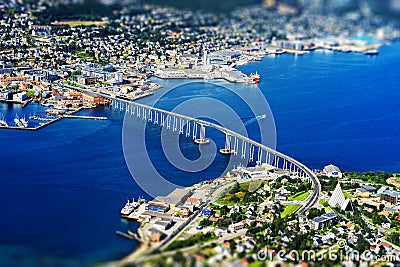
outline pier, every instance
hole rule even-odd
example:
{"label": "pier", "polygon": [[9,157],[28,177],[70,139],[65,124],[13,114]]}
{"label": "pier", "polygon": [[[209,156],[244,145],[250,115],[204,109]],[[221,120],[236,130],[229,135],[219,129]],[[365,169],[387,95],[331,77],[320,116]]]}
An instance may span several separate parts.
{"label": "pier", "polygon": [[28,127],[8,126],[0,126],[0,129],[20,130],[35,131],[39,130],[52,124],[65,118],[73,119],[77,119],[96,120],[108,120],[108,118],[106,117],[86,116],[72,115],[73,114],[81,110],[79,109],[69,114],[62,116],[60,116],[45,123],[41,124],[39,126],[32,128],[33,127]]}
{"label": "pier", "polygon": [[64,116],[64,118],[79,119],[97,120],[108,120],[108,118],[106,117],[89,116],[84,116],[74,115],[70,115],[68,114]]}

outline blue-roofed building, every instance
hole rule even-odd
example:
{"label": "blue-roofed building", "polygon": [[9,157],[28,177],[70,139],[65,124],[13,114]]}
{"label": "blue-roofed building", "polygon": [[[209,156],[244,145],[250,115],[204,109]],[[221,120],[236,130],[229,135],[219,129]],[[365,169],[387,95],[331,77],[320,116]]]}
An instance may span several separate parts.
{"label": "blue-roofed building", "polygon": [[382,186],[379,190],[378,188],[377,195],[379,198],[380,196],[383,192],[387,190],[387,186]]}
{"label": "blue-roofed building", "polygon": [[212,211],[208,209],[203,209],[202,211],[202,215],[205,216],[211,216],[212,215]]}
{"label": "blue-roofed building", "polygon": [[395,205],[396,204],[398,203],[400,195],[400,192],[391,190],[386,190],[380,194],[380,200],[383,201],[383,200]]}
{"label": "blue-roofed building", "polygon": [[376,190],[375,187],[368,185],[362,185],[361,188],[365,189],[367,191],[371,194],[375,194]]}
{"label": "blue-roofed building", "polygon": [[315,230],[319,230],[324,228],[330,225],[333,225],[337,223],[339,217],[337,213],[332,212],[316,217],[311,220],[311,227]]}

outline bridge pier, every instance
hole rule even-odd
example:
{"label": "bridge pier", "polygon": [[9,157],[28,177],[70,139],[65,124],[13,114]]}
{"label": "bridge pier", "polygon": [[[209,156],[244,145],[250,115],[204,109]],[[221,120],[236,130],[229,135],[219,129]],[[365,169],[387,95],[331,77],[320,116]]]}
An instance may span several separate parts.
{"label": "bridge pier", "polygon": [[254,145],[250,144],[249,158],[249,162],[253,162],[254,160]]}
{"label": "bridge pier", "polygon": [[263,151],[259,146],[258,149],[257,162],[256,160],[257,165],[261,165],[262,163],[262,151]]}
{"label": "bridge pier", "polygon": [[235,136],[234,139],[234,155],[237,156],[238,154],[239,139]]}
{"label": "bridge pier", "polygon": [[193,140],[196,140],[197,136],[197,123],[195,122],[193,122],[192,137]]}
{"label": "bridge pier", "polygon": [[152,122],[153,111],[150,109],[149,112],[148,122]]}
{"label": "bridge pier", "polygon": [[225,147],[221,149],[220,148],[220,153],[222,154],[229,155],[234,154],[235,151],[231,149],[231,135],[227,134],[226,133],[225,146]]}
{"label": "bridge pier", "polygon": [[179,120],[180,124],[179,122],[179,134],[182,134],[183,136],[184,130],[184,125],[183,120],[181,117]]}
{"label": "bridge pier", "polygon": [[244,159],[246,158],[246,141],[242,140],[242,151],[241,158]]}
{"label": "bridge pier", "polygon": [[155,111],[154,116],[155,117],[154,124],[157,125],[158,125],[158,116],[159,118],[158,113],[159,112]]}
{"label": "bridge pier", "polygon": [[161,120],[160,127],[164,127],[165,121],[165,116],[162,112],[160,115],[161,116]]}
{"label": "bridge pier", "polygon": [[134,116],[135,114],[135,107],[132,105],[131,104],[130,111],[131,116]]}
{"label": "bridge pier", "polygon": [[178,121],[176,116],[174,116],[173,127],[173,132],[176,132],[177,130],[177,121]]}
{"label": "bridge pier", "polygon": [[147,113],[146,115],[147,112],[147,108],[146,110],[143,106],[142,115],[142,119],[145,121],[147,121]]}
{"label": "bridge pier", "polygon": [[190,122],[191,121],[187,120],[186,125],[186,138],[189,138],[190,134]]}
{"label": "bridge pier", "polygon": [[200,138],[198,139],[195,138],[194,141],[195,143],[200,145],[204,144],[208,144],[210,141],[210,140],[205,138],[205,126],[202,124],[200,124]]}
{"label": "bridge pier", "polygon": [[172,119],[170,115],[167,115],[167,129],[170,129],[171,127],[171,119]]}

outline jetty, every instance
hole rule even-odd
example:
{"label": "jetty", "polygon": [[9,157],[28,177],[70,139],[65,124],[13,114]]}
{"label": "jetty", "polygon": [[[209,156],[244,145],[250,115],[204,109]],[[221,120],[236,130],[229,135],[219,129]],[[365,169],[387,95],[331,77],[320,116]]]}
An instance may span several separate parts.
{"label": "jetty", "polygon": [[64,118],[66,118],[81,119],[98,120],[108,120],[108,118],[106,117],[89,116],[85,116],[73,115],[68,115],[70,114],[64,116]]}

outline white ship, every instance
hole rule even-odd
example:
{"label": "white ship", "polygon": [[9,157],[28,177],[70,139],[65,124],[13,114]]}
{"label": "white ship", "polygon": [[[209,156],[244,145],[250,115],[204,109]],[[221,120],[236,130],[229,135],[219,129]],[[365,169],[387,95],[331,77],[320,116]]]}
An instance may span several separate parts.
{"label": "white ship", "polygon": [[123,216],[127,216],[133,212],[138,205],[138,202],[135,202],[133,198],[132,202],[130,202],[128,198],[126,205],[125,203],[125,205],[121,210],[121,215]]}

